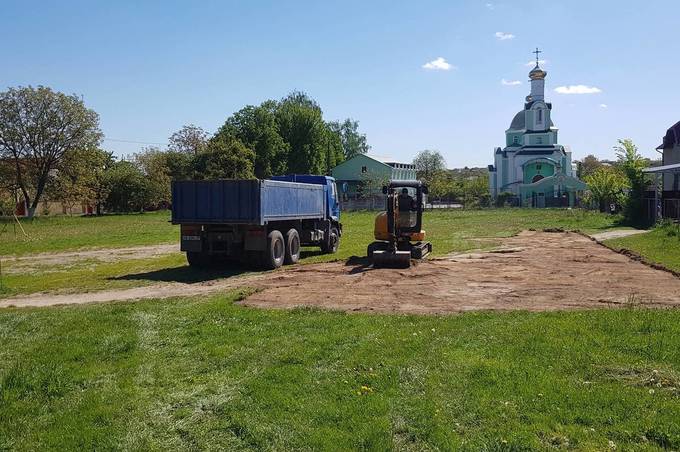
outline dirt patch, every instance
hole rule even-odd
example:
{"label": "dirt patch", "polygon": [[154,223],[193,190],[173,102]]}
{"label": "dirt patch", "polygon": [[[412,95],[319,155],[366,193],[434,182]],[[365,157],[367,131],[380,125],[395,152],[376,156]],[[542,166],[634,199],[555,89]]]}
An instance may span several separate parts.
{"label": "dirt patch", "polygon": [[116,262],[126,260],[151,258],[179,252],[178,244],[166,244],[160,245],[107,249],[82,250],[71,252],[47,253],[39,253],[22,256],[0,256],[0,260],[9,267],[5,272],[14,274],[29,273],[33,271],[52,267],[61,268],[85,262]]}
{"label": "dirt patch", "polygon": [[506,310],[521,309],[533,311],[593,308],[612,306],[642,306],[653,307],[680,306],[680,279],[667,272],[657,270],[598,244],[589,238],[576,233],[565,233],[528,231],[511,238],[502,239],[502,245],[494,250],[463,253],[421,262],[406,270],[372,269],[365,258],[354,258],[345,262],[291,266],[275,272],[250,274],[204,282],[185,283],[169,282],[139,288],[64,295],[42,294],[0,300],[0,306],[32,306],[201,295],[247,286],[260,290],[240,302],[245,305],[267,308],[286,308],[309,306],[352,311],[416,313],[422,314],[458,312],[476,310]]}
{"label": "dirt patch", "polygon": [[465,253],[425,262],[408,270],[375,269],[337,264],[306,265],[276,273],[257,284],[261,291],[249,297],[241,303],[252,306],[288,308],[298,306],[313,306],[350,311],[425,313],[444,313],[486,309],[493,310],[523,309],[533,311],[592,308],[611,306],[680,306],[680,280],[669,273],[656,270],[597,244],[588,238],[575,233],[565,233],[528,231],[503,241],[503,246],[493,251]]}

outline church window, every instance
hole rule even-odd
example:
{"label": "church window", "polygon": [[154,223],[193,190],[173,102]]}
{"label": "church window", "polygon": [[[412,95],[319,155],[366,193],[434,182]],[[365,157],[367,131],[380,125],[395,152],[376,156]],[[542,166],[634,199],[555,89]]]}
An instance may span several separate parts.
{"label": "church window", "polygon": [[513,144],[519,144],[519,137],[515,135],[513,138]]}
{"label": "church window", "polygon": [[536,138],[536,144],[543,144],[543,138],[540,136]]}
{"label": "church window", "polygon": [[361,171],[363,173],[367,173],[367,168],[366,166],[362,166]]}
{"label": "church window", "polygon": [[543,121],[543,111],[544,110],[540,109],[538,111],[538,117],[537,121],[538,123],[542,123]]}

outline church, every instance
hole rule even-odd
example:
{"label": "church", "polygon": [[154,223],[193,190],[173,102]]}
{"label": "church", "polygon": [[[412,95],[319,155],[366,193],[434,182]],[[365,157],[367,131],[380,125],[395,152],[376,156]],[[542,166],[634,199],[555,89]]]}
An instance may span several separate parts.
{"label": "church", "polygon": [[536,48],[536,65],[529,73],[531,92],[526,98],[524,108],[515,115],[505,133],[506,141],[504,148],[496,148],[494,154],[494,164],[489,166],[489,178],[491,195],[494,200],[502,193],[514,206],[533,207],[570,207],[578,205],[582,192],[588,187],[577,178],[571,159],[571,153],[565,146],[558,144],[558,130],[551,119],[552,103],[546,102],[544,92],[547,73],[539,65],[538,55],[540,51]]}

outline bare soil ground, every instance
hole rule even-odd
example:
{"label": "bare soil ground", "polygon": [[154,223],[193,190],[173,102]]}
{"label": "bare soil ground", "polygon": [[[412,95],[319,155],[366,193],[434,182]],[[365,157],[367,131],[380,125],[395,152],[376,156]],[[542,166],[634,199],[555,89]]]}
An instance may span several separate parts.
{"label": "bare soil ground", "polygon": [[70,252],[44,253],[38,253],[21,256],[0,256],[0,260],[11,266],[7,273],[26,273],[38,268],[54,266],[66,266],[86,261],[107,262],[116,262],[124,260],[151,258],[179,252],[177,244],[165,244],[160,245],[107,249],[82,250]]}
{"label": "bare soil ground", "polygon": [[680,306],[680,279],[667,272],[655,269],[610,250],[581,235],[574,233],[525,231],[517,236],[505,239],[502,246],[493,250],[460,254],[420,262],[405,270],[385,269],[371,269],[361,257],[344,262],[292,266],[275,272],[248,274],[230,278],[190,284],[171,282],[137,288],[62,295],[45,293],[0,300],[0,306],[39,306],[210,294],[239,287],[252,287],[260,290],[246,299],[241,304],[266,308],[286,308],[309,306],[350,311],[415,313],[422,314],[459,312],[474,310],[502,310],[523,309],[533,311],[594,308],[621,305],[639,305],[653,307]]}
{"label": "bare soil ground", "polygon": [[669,273],[655,269],[610,250],[581,235],[574,233],[552,233],[527,231],[503,241],[503,246],[491,251],[453,255],[447,258],[425,261],[407,270],[374,269],[348,265],[334,264],[301,266],[277,273],[257,284],[262,290],[241,302],[249,306],[290,308],[296,306],[312,306],[350,311],[398,312],[411,313],[442,313],[478,310],[506,310],[519,309],[538,311],[603,307],[609,305],[680,306],[680,279]]}

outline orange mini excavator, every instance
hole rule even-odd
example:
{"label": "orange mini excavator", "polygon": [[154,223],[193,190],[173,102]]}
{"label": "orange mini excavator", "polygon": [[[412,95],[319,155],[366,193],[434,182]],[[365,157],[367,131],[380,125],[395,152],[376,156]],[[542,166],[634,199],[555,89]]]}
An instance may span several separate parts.
{"label": "orange mini excavator", "polygon": [[388,185],[383,187],[383,193],[387,195],[386,202],[386,210],[376,216],[374,230],[375,241],[368,246],[367,254],[374,267],[388,267],[405,268],[409,267],[412,259],[421,259],[432,251],[431,243],[425,241],[425,232],[422,228],[423,195],[428,193],[428,187],[419,181],[409,180],[392,180]]}

